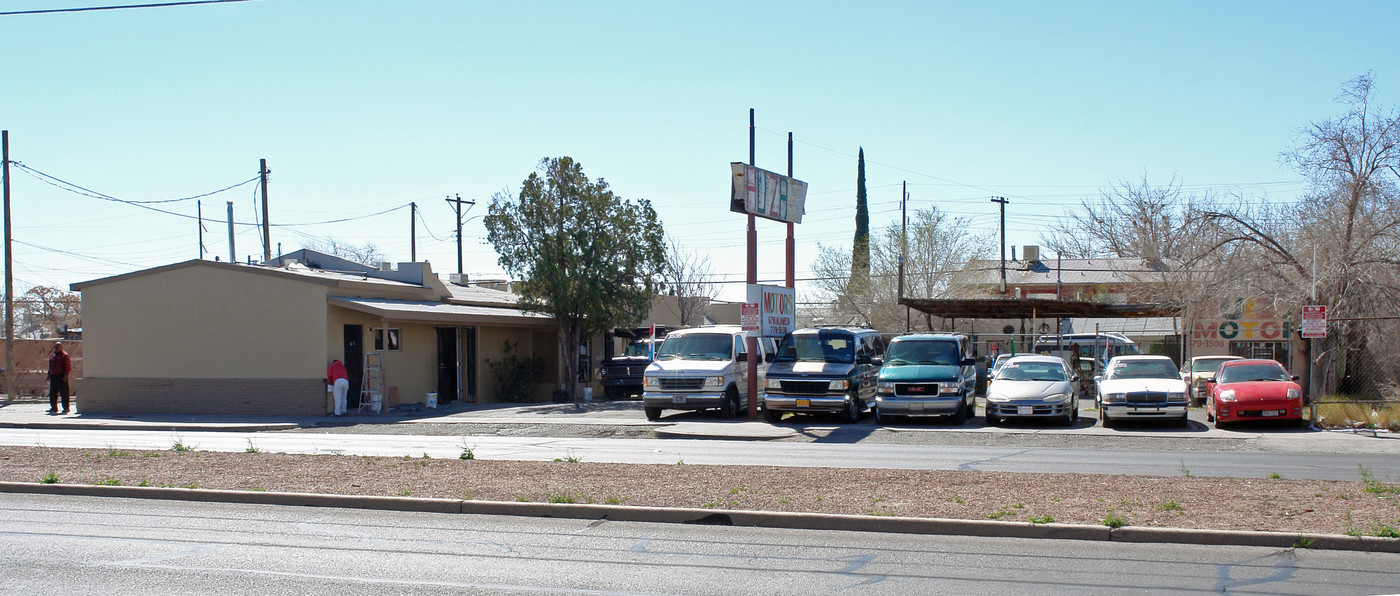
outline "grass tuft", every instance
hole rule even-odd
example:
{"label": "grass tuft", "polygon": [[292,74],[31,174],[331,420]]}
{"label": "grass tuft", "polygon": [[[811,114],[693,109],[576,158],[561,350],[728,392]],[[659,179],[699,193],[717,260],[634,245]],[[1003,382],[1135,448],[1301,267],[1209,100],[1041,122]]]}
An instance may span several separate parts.
{"label": "grass tuft", "polygon": [[1111,512],[1103,519],[1102,524],[1111,528],[1119,528],[1128,525],[1128,520],[1116,512]]}
{"label": "grass tuft", "polygon": [[43,484],[55,484],[59,483],[59,478],[54,471],[51,470],[41,478],[40,483]]}

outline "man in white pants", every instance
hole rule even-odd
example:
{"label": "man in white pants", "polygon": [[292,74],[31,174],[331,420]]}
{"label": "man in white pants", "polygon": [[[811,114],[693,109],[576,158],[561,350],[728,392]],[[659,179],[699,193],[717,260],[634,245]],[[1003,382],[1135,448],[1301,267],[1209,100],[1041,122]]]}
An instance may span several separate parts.
{"label": "man in white pants", "polygon": [[331,386],[333,394],[335,416],[343,416],[346,411],[347,396],[349,387],[348,374],[346,368],[340,360],[334,360],[328,368],[327,381]]}

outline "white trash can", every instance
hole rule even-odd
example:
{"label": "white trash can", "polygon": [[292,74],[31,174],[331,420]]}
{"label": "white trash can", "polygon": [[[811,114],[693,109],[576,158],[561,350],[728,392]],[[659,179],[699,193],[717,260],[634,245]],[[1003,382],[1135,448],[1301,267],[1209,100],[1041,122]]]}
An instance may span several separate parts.
{"label": "white trash can", "polygon": [[583,397],[584,401],[593,401],[593,387],[583,387]]}
{"label": "white trash can", "polygon": [[438,404],[438,394],[435,392],[427,392],[425,400],[425,408],[436,408]]}

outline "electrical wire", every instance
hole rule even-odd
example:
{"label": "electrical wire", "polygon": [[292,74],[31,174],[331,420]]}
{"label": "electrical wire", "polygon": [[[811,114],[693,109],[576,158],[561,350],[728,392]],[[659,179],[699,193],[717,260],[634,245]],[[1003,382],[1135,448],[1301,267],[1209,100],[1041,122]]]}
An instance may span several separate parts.
{"label": "electrical wire", "polygon": [[75,194],[108,201],[137,205],[163,204],[179,202],[197,199],[220,193],[257,181],[261,178],[256,176],[247,180],[216,190],[184,198],[160,200],[140,201],[121,199],[83,187],[30,167],[18,161],[11,160],[11,164],[25,172],[50,185]]}
{"label": "electrical wire", "polygon": [[253,0],[186,0],[180,1],[123,5],[114,5],[87,7],[52,9],[40,9],[0,12],[0,16],[81,12],[128,9],[154,8],[197,5],[241,2],[245,2]]}

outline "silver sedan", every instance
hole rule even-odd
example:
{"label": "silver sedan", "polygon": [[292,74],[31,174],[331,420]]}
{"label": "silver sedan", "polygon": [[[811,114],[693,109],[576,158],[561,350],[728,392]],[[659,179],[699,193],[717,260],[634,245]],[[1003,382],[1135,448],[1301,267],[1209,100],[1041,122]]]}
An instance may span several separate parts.
{"label": "silver sedan", "polygon": [[985,410],[986,423],[991,426],[1006,418],[1050,418],[1072,425],[1078,418],[1078,397],[1074,387],[1077,379],[1063,359],[1054,356],[1018,355],[1008,360],[1000,369],[989,386]]}

